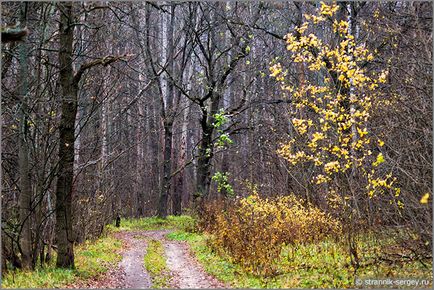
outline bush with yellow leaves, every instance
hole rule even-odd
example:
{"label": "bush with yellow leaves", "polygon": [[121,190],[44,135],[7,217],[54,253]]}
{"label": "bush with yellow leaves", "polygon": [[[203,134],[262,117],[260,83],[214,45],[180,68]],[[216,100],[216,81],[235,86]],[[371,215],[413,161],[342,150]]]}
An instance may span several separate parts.
{"label": "bush with yellow leaves", "polygon": [[220,203],[212,203],[204,207],[204,217],[213,217],[202,220],[202,227],[214,236],[210,241],[211,245],[215,250],[228,253],[236,262],[241,264],[247,271],[254,274],[267,276],[276,274],[276,267],[282,247],[286,244],[315,242],[331,235],[339,235],[341,231],[341,224],[313,205],[306,203],[292,195],[288,196],[272,198],[262,198],[256,192],[245,198],[238,199],[233,205],[225,207]]}
{"label": "bush with yellow leaves", "polygon": [[[278,153],[292,165],[297,166],[304,164],[315,165],[315,170],[311,182],[320,186],[325,184],[330,190],[336,190],[336,179],[345,176],[342,180],[346,182],[349,176],[359,176],[363,179],[370,198],[394,190],[394,197],[398,199],[400,190],[396,185],[397,179],[377,169],[386,160],[381,152],[384,141],[377,138],[368,130],[371,117],[374,112],[384,106],[384,97],[378,89],[387,80],[388,70],[378,71],[369,71],[364,67],[376,57],[364,44],[358,44],[348,21],[340,20],[337,14],[339,7],[336,3],[330,4],[322,3],[316,15],[304,14],[305,21],[291,33],[286,35],[286,44],[292,60],[297,63],[302,63],[311,74],[316,76],[312,79],[307,78],[303,83],[293,86],[284,76],[288,73],[282,68],[282,64],[277,63],[270,67],[271,76],[279,82],[283,91],[292,99],[291,120],[296,133],[291,136],[289,141],[282,145]],[[312,28],[319,24],[329,26],[335,35],[336,41],[328,41],[315,34]]]}

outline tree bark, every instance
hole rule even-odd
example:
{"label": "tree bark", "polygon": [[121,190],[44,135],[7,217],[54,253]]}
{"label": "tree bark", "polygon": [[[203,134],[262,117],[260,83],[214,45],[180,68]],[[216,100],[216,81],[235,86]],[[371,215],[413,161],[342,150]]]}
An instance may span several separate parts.
{"label": "tree bark", "polygon": [[56,266],[62,268],[74,268],[74,263],[72,217],[72,213],[71,209],[72,203],[73,179],[74,147],[74,135],[75,122],[77,111],[77,85],[74,81],[74,72],[72,62],[74,25],[72,27],[73,17],[73,12],[72,3],[63,3],[58,5],[61,11],[59,27],[60,39],[59,61],[60,67],[61,106],[61,117],[59,129],[60,134],[58,155],[59,161],[59,170],[56,189],[56,235],[58,250]]}
{"label": "tree bark", "polygon": [[[213,146],[212,137],[214,129],[212,120],[209,121],[208,119],[214,119],[208,117],[208,112],[206,107],[202,104],[202,115],[201,120],[202,138],[199,146],[198,155],[197,180],[196,187],[196,191],[193,196],[193,202],[196,207],[200,203],[202,199],[208,195],[211,179],[210,173],[211,166],[211,162],[213,155]],[[214,98],[213,102],[220,102],[215,100]]]}
{"label": "tree bark", "polygon": [[[28,142],[29,132],[28,116],[29,112],[27,102],[28,96],[28,46],[25,40],[19,46],[19,51],[20,57],[19,61],[20,65],[20,93],[21,97],[20,124],[19,160],[20,182],[20,197],[19,199],[20,209],[19,213],[21,229],[20,236],[21,264],[24,269],[32,269],[31,226],[31,206],[32,192],[30,180]],[[21,3],[21,20],[25,26],[26,23],[27,3]]]}
{"label": "tree bark", "polygon": [[185,189],[185,168],[182,167],[185,166],[186,158],[187,139],[188,127],[188,116],[190,111],[190,107],[187,107],[183,113],[183,117],[181,133],[179,144],[178,156],[177,161],[177,168],[183,168],[180,172],[176,175],[174,183],[175,187],[173,192],[172,205],[172,209],[173,215],[180,215],[182,212],[182,197],[184,193]]}
{"label": "tree bark", "polygon": [[158,210],[158,216],[164,218],[167,216],[168,198],[170,194],[172,163],[172,158],[171,158],[173,139],[172,141],[173,133],[173,127],[174,111],[173,102],[174,86],[172,78],[174,63],[174,54],[173,31],[175,6],[171,3],[171,8],[170,19],[165,18],[168,16],[163,15],[163,49],[167,51],[163,51],[163,59],[167,64],[166,72],[162,74],[161,87],[162,96],[161,101],[161,116],[163,120],[164,137],[163,169],[163,175],[160,192],[160,196]]}
{"label": "tree bark", "polygon": [[158,216],[164,218],[167,216],[167,211],[168,199],[170,191],[171,170],[171,166],[172,138],[172,124],[164,123],[164,151],[163,172],[162,185],[160,195],[158,211]]}

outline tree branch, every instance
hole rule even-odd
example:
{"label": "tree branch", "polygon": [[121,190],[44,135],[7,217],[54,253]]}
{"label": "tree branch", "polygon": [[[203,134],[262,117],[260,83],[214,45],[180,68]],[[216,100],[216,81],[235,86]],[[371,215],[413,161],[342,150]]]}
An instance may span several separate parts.
{"label": "tree branch", "polygon": [[0,30],[1,30],[1,42],[4,43],[20,41],[23,41],[25,37],[29,34],[29,31],[27,27],[22,28],[12,27],[7,27],[3,28],[3,26]]}
{"label": "tree branch", "polygon": [[132,56],[130,55],[125,54],[127,55],[119,56],[107,56],[103,58],[82,64],[79,68],[75,74],[73,78],[73,84],[78,84],[84,72],[89,69],[95,66],[99,65],[106,66],[112,63],[117,61],[122,60],[126,61],[128,57]]}

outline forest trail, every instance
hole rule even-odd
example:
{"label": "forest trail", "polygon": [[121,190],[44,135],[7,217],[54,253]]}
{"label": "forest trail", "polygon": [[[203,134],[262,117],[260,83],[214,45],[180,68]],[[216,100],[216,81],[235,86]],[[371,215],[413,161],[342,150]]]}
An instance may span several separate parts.
{"label": "forest trail", "polygon": [[171,277],[170,282],[172,288],[224,288],[223,284],[213,277],[205,273],[205,272],[198,263],[191,255],[188,245],[184,242],[170,241],[166,240],[165,235],[171,231],[168,230],[157,230],[153,231],[127,232],[116,233],[116,238],[120,239],[125,246],[125,250],[123,254],[123,258],[118,268],[121,274],[115,276],[123,276],[123,283],[122,288],[145,289],[152,288],[152,284],[151,279],[144,266],[144,255],[146,254],[147,240],[152,239],[158,240],[162,242],[164,246],[167,266],[170,272]]}
{"label": "forest trail", "polygon": [[120,268],[125,272],[124,281],[124,287],[127,288],[142,289],[151,288],[151,279],[149,275],[146,271],[144,267],[143,261],[147,246],[146,241],[143,236],[140,232],[125,232],[119,234],[118,237],[128,244],[128,248],[123,254],[123,258],[120,264]]}
{"label": "forest trail", "polygon": [[188,245],[182,242],[169,241],[165,243],[165,252],[167,259],[167,265],[172,274],[172,281],[177,288],[186,288],[190,289],[207,288],[224,288],[223,284],[213,277],[205,273],[194,258],[190,256]]}

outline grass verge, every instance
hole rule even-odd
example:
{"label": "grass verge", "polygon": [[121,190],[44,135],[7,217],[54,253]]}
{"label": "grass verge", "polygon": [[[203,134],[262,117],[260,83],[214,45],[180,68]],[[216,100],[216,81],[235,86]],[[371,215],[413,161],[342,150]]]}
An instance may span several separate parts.
{"label": "grass verge", "polygon": [[168,269],[166,263],[166,259],[164,253],[164,248],[161,242],[157,240],[149,240],[148,243],[146,255],[144,257],[144,264],[151,277],[152,281],[152,287],[161,289],[162,288],[170,288],[170,280],[169,282],[170,277]]}
{"label": "grass verge", "polygon": [[33,271],[27,271],[17,270],[6,273],[2,278],[2,288],[59,288],[75,282],[79,280],[84,280],[98,276],[106,272],[111,266],[116,265],[121,259],[119,252],[121,248],[121,242],[111,236],[107,236],[92,242],[88,241],[80,245],[75,248],[75,263],[76,269],[72,270],[66,269],[59,269],[55,268],[55,264],[56,256],[54,256],[51,262],[43,268],[39,266]]}
{"label": "grass verge", "polygon": [[121,226],[118,228],[112,225],[107,226],[108,231],[117,231],[140,230],[149,230],[172,229],[176,229],[188,231],[189,229],[193,229],[195,225],[195,220],[190,216],[184,215],[179,216],[169,216],[165,219],[157,217],[151,217],[135,219],[121,219]]}
{"label": "grass verge", "polygon": [[[187,241],[190,245],[198,260],[207,272],[226,284],[230,287],[241,288],[355,288],[353,270],[345,248],[341,244],[328,240],[312,244],[292,246],[286,246],[282,252],[281,259],[278,264],[279,274],[273,277],[256,276],[247,272],[240,266],[233,262],[228,255],[215,253],[208,245],[207,240],[211,238],[205,234],[190,233],[182,231],[177,231],[168,235],[167,239]],[[375,255],[375,245],[372,239],[361,240],[359,250],[363,253],[367,253],[358,272],[358,277],[381,278],[426,278],[432,282],[431,261],[427,261],[428,267],[423,266],[420,262],[415,261],[397,262],[393,263],[376,260]]]}

